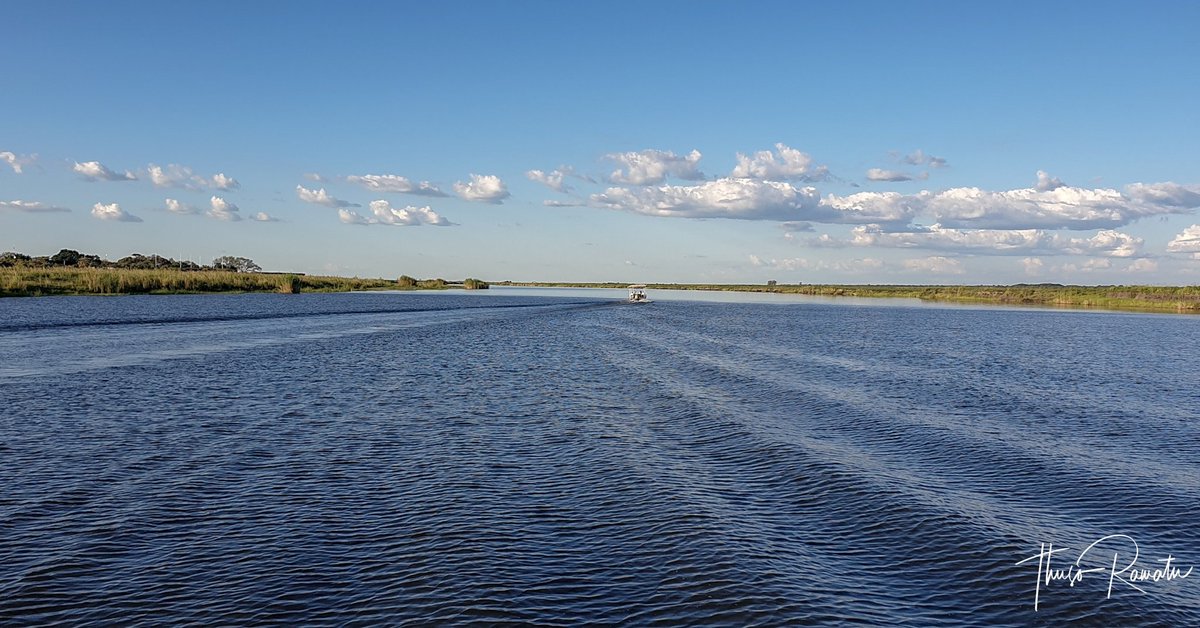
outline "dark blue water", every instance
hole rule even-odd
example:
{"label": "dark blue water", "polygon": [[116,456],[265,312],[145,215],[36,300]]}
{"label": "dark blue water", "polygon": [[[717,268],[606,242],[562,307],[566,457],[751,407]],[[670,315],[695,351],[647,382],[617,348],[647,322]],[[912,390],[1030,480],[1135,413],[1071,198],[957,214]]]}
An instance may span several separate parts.
{"label": "dark blue water", "polygon": [[[1200,625],[1200,571],[1188,578],[1109,585],[1114,552],[1123,568],[1137,542],[1137,567],[1160,568],[1169,554],[1183,570],[1200,562],[1200,357],[1200,317],[1085,312],[670,301],[632,307],[598,299],[491,295],[357,294],[13,299],[0,301],[0,624],[176,625],[465,623],[794,625],[798,624],[987,625]],[[1064,571],[1090,542],[1117,533],[1081,558],[1082,581],[1038,583],[1038,554],[1044,543],[1069,549],[1050,560]]]}

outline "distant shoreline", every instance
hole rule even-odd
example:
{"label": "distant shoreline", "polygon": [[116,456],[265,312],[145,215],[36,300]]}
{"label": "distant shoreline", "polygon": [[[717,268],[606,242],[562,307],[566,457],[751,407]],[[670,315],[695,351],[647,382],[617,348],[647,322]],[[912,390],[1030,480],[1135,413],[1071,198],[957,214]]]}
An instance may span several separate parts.
{"label": "distant shoreline", "polygon": [[243,272],[224,270],[131,269],[117,268],[63,267],[38,268],[19,267],[0,267],[0,297],[160,294],[259,293],[341,292],[391,290],[442,290],[452,288],[487,289],[488,283],[472,279],[459,283],[438,279],[418,280],[404,275],[398,280],[305,275],[297,273]]}
{"label": "distant shoreline", "polygon": [[[928,301],[1106,309],[1136,311],[1200,313],[1200,286],[1088,286],[1048,284],[982,285],[957,286],[953,285],[847,285],[825,284],[693,284],[647,283],[647,289],[725,291],[875,298],[914,298]],[[497,286],[598,288],[624,288],[629,284],[613,282],[528,282],[504,281],[492,283]]]}
{"label": "distant shoreline", "polygon": [[[222,270],[129,269],[113,268],[59,267],[42,268],[0,267],[0,297],[156,294],[261,293],[335,292],[400,290],[486,289],[490,284],[470,278],[461,283],[435,279],[418,280],[404,275],[398,280],[261,272],[238,272]],[[833,297],[888,298],[914,298],[927,301],[1187,313],[1200,313],[1200,286],[1088,286],[1049,284],[970,285],[734,284],[647,283],[649,290],[692,290],[792,294]],[[491,284],[498,286],[625,289],[627,282],[530,282],[504,281]]]}

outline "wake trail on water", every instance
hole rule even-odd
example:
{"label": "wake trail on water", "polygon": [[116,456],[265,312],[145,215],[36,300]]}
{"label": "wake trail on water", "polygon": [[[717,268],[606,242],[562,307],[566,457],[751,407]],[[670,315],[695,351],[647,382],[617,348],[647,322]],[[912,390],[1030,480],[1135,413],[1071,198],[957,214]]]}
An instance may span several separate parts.
{"label": "wake trail on water", "polygon": [[549,310],[560,309],[601,307],[622,303],[615,302],[577,301],[579,302],[529,303],[420,308],[415,307],[384,309],[340,309],[331,311],[254,313],[230,315],[222,314],[213,314],[201,316],[179,316],[140,318],[130,318],[114,320],[37,322],[33,321],[0,323],[0,332],[15,332],[88,327],[113,327],[147,325],[167,325],[176,324],[298,319],[367,314],[393,314],[479,310],[499,310],[532,308]]}

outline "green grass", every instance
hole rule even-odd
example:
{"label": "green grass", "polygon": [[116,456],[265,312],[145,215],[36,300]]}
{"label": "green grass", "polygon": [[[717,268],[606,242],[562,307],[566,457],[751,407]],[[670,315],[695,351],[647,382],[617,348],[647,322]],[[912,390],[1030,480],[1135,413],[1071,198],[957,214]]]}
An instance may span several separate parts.
{"label": "green grass", "polygon": [[295,275],[290,274],[246,273],[223,271],[182,271],[166,269],[146,270],[102,268],[18,268],[0,268],[0,297],[15,296],[148,294],[231,292],[337,292],[392,289],[400,288],[394,280]]}
{"label": "green grass", "polygon": [[[967,302],[1043,306],[1097,308],[1104,309],[1200,313],[1200,286],[1173,287],[1159,286],[1079,286],[1048,284],[1022,284],[1006,286],[872,285],[829,285],[811,284],[770,286],[758,284],[720,285],[708,284],[664,284],[647,284],[650,289],[730,291],[878,298],[914,298],[932,301]],[[628,284],[615,282],[593,283],[505,282],[497,285],[515,285],[545,287],[572,287],[625,288]]]}

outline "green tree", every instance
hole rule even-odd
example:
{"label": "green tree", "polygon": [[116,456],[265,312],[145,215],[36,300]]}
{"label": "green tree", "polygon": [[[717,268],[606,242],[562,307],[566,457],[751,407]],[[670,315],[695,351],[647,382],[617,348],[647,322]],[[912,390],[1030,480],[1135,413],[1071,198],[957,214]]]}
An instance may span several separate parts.
{"label": "green tree", "polygon": [[0,267],[7,267],[24,265],[25,262],[29,262],[32,258],[29,256],[21,253],[13,252],[5,252],[0,255]]}
{"label": "green tree", "polygon": [[49,258],[49,262],[55,266],[76,266],[82,256],[80,252],[68,249],[63,249]]}
{"label": "green tree", "polygon": [[213,259],[213,267],[219,270],[228,270],[236,272],[261,272],[262,268],[247,257],[222,256]]}

